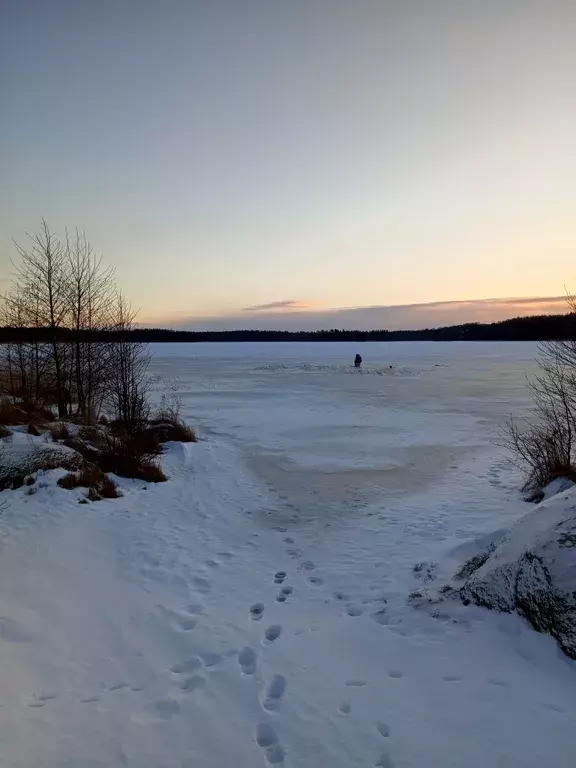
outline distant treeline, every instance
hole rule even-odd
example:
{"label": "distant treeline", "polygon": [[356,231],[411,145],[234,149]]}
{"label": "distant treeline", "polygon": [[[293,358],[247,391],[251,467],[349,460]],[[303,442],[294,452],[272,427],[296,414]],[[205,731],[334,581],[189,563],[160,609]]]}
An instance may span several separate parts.
{"label": "distant treeline", "polygon": [[[135,328],[129,331],[76,331],[65,329],[57,329],[58,339],[62,341],[101,341],[126,340],[127,336],[136,342],[275,342],[292,341],[301,342],[324,341],[386,341],[539,341],[557,339],[576,339],[576,314],[570,313],[563,315],[547,315],[516,318],[488,324],[470,323],[430,329],[389,331],[385,330],[359,331],[334,329],[317,331],[236,330],[232,331],[182,331],[169,329]],[[28,328],[0,327],[0,343],[17,342],[52,342],[54,331],[48,328]]]}

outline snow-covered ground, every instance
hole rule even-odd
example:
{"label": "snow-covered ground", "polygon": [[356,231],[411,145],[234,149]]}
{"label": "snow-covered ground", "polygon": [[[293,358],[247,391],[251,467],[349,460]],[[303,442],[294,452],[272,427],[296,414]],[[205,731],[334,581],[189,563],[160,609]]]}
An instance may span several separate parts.
{"label": "snow-covered ground", "polygon": [[[477,768],[576,765],[576,669],[551,638],[536,634],[519,618],[456,605],[436,618],[407,604],[408,595],[434,576],[439,584],[473,548],[473,539],[510,524],[529,510],[517,493],[518,479],[492,440],[508,413],[522,413],[528,404],[523,375],[532,368],[536,347],[524,344],[329,344],[159,345],[153,349],[157,394],[176,391],[183,399],[183,415],[200,430],[200,444],[172,444],[164,460],[171,482],[156,486],[122,480],[123,498],[79,506],[76,494],[56,487],[57,470],[39,478],[34,496],[25,488],[1,494],[10,503],[0,519],[0,764],[11,768],[125,766],[144,768],[248,768],[272,766],[311,768]],[[364,356],[363,371],[349,369],[356,350]],[[413,565],[422,561],[438,562],[414,574]]]}

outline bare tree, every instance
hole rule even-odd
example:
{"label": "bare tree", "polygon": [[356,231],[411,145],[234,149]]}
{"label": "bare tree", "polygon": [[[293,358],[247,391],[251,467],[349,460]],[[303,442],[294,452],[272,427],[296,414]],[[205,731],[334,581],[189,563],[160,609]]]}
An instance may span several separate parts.
{"label": "bare tree", "polygon": [[111,328],[114,319],[113,314],[115,285],[113,268],[103,268],[101,258],[96,257],[84,234],[77,230],[71,243],[67,236],[65,272],[66,276],[69,318],[68,326],[73,332],[74,357],[72,382],[79,415],[88,423],[97,420],[102,405],[109,367],[110,346],[108,342],[99,340],[98,336]]}
{"label": "bare tree", "polygon": [[[533,406],[531,418],[522,426],[514,419],[510,419],[502,430],[502,444],[510,450],[514,462],[526,472],[525,490],[536,493],[556,477],[576,477],[575,461],[576,443],[576,339],[544,341],[539,346],[538,373],[529,383]],[[567,299],[571,313],[576,313],[576,298],[569,295]]]}
{"label": "bare tree", "polygon": [[49,228],[43,219],[39,232],[29,236],[30,244],[28,249],[14,243],[21,260],[15,267],[19,292],[25,299],[25,310],[24,327],[31,323],[34,314],[37,327],[47,328],[53,366],[54,388],[59,418],[68,416],[70,396],[66,386],[66,349],[62,342],[61,331],[64,327],[68,309],[68,301],[65,269],[66,261],[66,251],[62,244]]}
{"label": "bare tree", "polygon": [[3,362],[5,383],[16,405],[28,402],[39,406],[53,396],[58,407],[59,419],[74,415],[87,423],[94,422],[106,407],[126,435],[140,431],[149,416],[147,369],[149,358],[146,345],[135,341],[132,334],[135,315],[125,297],[115,289],[114,269],[103,266],[101,258],[96,256],[84,233],[77,231],[60,241],[43,220],[39,232],[29,236],[29,246],[25,248],[15,243],[20,259],[15,265],[16,279],[13,287],[6,296],[2,311],[5,324],[21,330],[21,341],[3,346],[0,358]]}
{"label": "bare tree", "polygon": [[111,380],[107,402],[110,410],[121,427],[127,433],[134,434],[142,430],[150,415],[150,407],[147,396],[149,384],[147,373],[150,359],[147,344],[134,341],[130,334],[134,327],[134,321],[136,314],[122,293],[116,295],[115,316],[113,327],[114,337],[110,361],[110,372]]}

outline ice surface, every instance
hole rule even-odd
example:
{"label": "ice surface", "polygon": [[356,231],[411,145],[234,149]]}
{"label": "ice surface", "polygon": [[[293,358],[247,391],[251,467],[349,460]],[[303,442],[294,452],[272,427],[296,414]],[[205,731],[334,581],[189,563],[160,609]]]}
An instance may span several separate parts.
{"label": "ice surface", "polygon": [[[171,481],[157,486],[122,480],[123,498],[82,505],[47,472],[35,495],[27,497],[25,488],[3,493],[10,506],[0,518],[0,762],[9,768],[88,766],[151,768],[284,766],[288,768],[346,768],[383,765],[399,768],[570,767],[576,763],[576,671],[551,638],[536,634],[517,616],[500,616],[472,606],[433,617],[408,605],[409,592],[422,588],[422,576],[440,581],[464,552],[473,551],[492,531],[508,526],[528,510],[518,496],[518,479],[492,442],[498,425],[512,412],[521,415],[528,405],[524,375],[533,365],[535,346],[528,344],[333,344],[159,345],[154,348],[155,396],[174,391],[183,398],[183,415],[200,428],[200,444],[171,444],[164,461]],[[360,350],[366,368],[359,376],[347,369]],[[260,621],[252,620],[251,607],[258,606]],[[394,373],[370,373],[392,365]]]}

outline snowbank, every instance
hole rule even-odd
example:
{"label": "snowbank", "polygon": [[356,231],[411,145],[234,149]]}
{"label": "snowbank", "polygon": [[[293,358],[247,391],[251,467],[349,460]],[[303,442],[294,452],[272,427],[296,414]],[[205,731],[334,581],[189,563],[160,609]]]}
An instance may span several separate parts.
{"label": "snowbank", "polygon": [[463,567],[463,574],[470,574],[460,592],[463,599],[494,610],[519,613],[527,619],[537,631],[552,634],[569,657],[576,658],[576,488],[547,500],[517,522],[495,547],[487,549],[483,556],[477,555]]}

